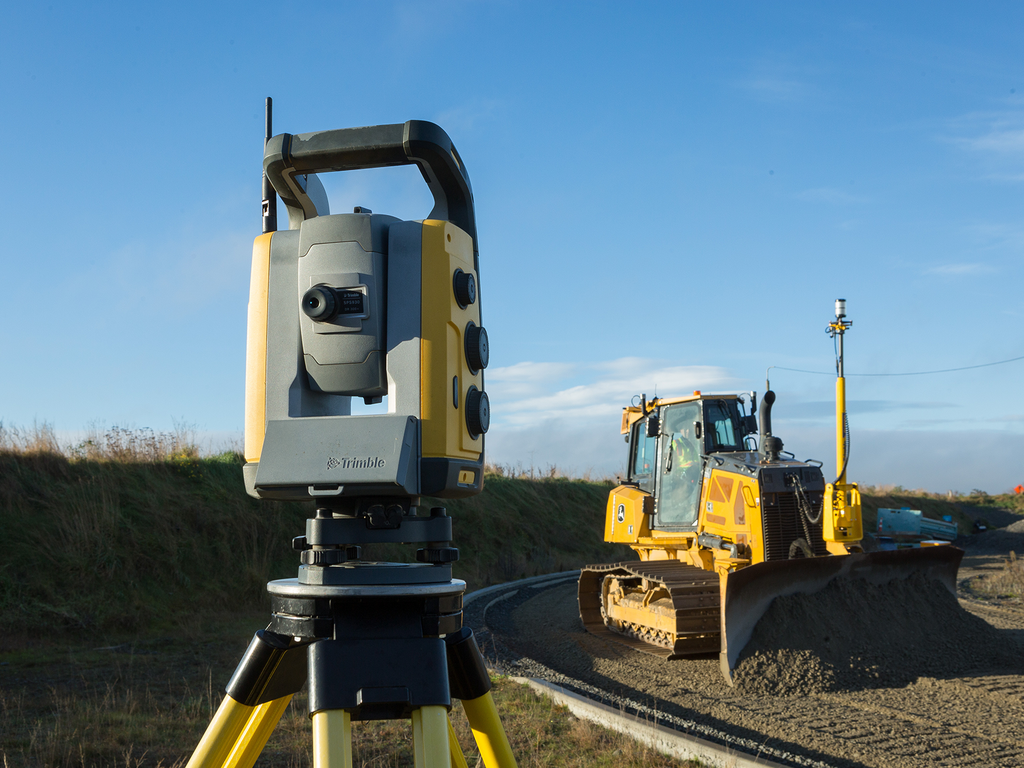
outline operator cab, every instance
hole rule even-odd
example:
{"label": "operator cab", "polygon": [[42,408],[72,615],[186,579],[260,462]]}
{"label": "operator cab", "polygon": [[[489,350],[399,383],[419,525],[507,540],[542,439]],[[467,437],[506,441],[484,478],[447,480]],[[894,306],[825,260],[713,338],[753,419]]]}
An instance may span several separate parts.
{"label": "operator cab", "polygon": [[696,396],[659,405],[647,417],[633,424],[630,437],[631,449],[628,480],[656,498],[652,528],[673,531],[695,530],[698,522],[702,480],[708,456],[713,454],[746,452],[745,438],[756,431],[753,417],[743,414],[744,404],[738,396]]}

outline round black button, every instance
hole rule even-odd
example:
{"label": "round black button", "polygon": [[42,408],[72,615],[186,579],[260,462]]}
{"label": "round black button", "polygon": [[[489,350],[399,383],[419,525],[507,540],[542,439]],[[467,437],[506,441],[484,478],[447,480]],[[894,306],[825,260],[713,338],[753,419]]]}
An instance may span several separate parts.
{"label": "round black button", "polygon": [[453,280],[454,295],[459,306],[464,309],[475,302],[477,293],[476,286],[476,281],[473,275],[464,272],[460,269],[456,269]]}
{"label": "round black button", "polygon": [[466,397],[466,418],[467,428],[471,436],[475,438],[487,432],[489,425],[489,400],[487,394],[471,385]]}
{"label": "round black button", "polygon": [[489,356],[488,338],[485,329],[470,321],[465,330],[465,352],[470,371],[474,374],[487,367]]}

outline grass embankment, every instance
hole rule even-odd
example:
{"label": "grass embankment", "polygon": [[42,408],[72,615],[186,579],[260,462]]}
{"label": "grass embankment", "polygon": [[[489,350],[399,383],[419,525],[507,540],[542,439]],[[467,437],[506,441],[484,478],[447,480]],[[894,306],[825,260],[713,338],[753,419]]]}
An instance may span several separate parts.
{"label": "grass embankment", "polygon": [[[289,543],[312,513],[311,505],[255,501],[244,494],[238,455],[201,458],[188,446],[115,431],[103,441],[61,451],[51,445],[13,450],[0,439],[0,618],[7,632],[0,638],[0,763],[4,766],[182,766],[222,698],[223,688],[253,633],[268,622],[267,579],[295,576],[298,559]],[[461,556],[453,571],[473,587],[624,557],[629,551],[602,542],[602,518],[608,485],[556,478],[534,480],[491,474],[477,498],[424,504],[448,506]],[[520,766],[679,766],[626,738],[581,721],[510,681],[498,680],[494,693]],[[410,726],[404,722],[359,723],[352,736],[357,765],[395,766],[412,765]],[[297,766],[312,764],[311,741],[304,691],[293,700],[263,755],[260,765]],[[451,714],[471,766],[476,762],[475,746],[459,704]],[[392,547],[384,555],[408,560],[413,548]]]}
{"label": "grass embankment", "polygon": [[[256,501],[243,490],[240,459],[235,453],[203,459],[183,454],[156,461],[77,459],[52,453],[21,454],[0,452],[0,511],[5,525],[0,551],[0,618],[10,630],[75,629],[99,632],[150,631],[194,625],[205,613],[267,610],[266,581],[295,576],[298,559],[289,542],[301,533],[314,508],[308,504]],[[489,475],[482,495],[462,500],[425,500],[426,506],[445,504],[451,517],[460,557],[452,571],[472,588],[625,556],[629,551],[602,542],[603,507],[609,486],[560,478],[536,480]],[[400,561],[414,557],[414,548],[394,546],[378,554]]]}

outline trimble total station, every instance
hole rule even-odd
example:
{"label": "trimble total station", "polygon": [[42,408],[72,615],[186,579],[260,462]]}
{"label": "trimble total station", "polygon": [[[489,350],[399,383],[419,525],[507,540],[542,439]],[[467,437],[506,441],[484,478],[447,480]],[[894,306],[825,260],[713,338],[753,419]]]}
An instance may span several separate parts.
{"label": "trimble total station", "polygon": [[[267,142],[264,164],[267,177],[288,210],[289,230],[277,232],[273,204],[265,204],[264,233],[254,243],[248,322],[245,441],[245,478],[249,494],[262,498],[315,500],[343,508],[351,498],[458,497],[480,492],[483,475],[483,437],[490,419],[482,372],[488,361],[487,335],[481,324],[475,216],[469,177],[448,135],[432,122],[412,121],[401,124],[275,136]],[[351,213],[332,215],[317,173],[417,164],[435,200],[425,221],[405,221],[358,207]],[[377,404],[387,397],[387,414],[351,415],[352,398]]]}
{"label": "trimble total station", "polygon": [[[442,506],[423,507],[422,497],[453,498],[481,491],[489,408],[482,375],[488,361],[487,335],[482,326],[473,198],[468,173],[446,132],[426,121],[272,137],[269,98],[264,163],[263,232],[254,242],[248,314],[244,478],[248,493],[260,499],[313,500],[316,511],[292,545],[301,554],[297,577],[268,583],[272,614],[269,628],[257,633],[228,684],[224,699],[187,768],[251,767],[292,698],[308,682],[315,768],[351,768],[351,721],[412,718],[415,765],[424,768],[448,768],[467,763],[447,716],[454,699],[461,700],[486,768],[515,768],[516,763],[490,694],[490,679],[471,630],[462,626],[463,581],[453,578],[452,520]],[[357,206],[352,213],[332,215],[318,173],[406,165],[418,165],[435,202],[425,221],[405,221]],[[415,544],[413,562],[381,562],[362,555],[365,545]],[[289,229],[277,232],[275,190],[287,208]],[[352,401],[386,405],[386,413],[353,414]]]}

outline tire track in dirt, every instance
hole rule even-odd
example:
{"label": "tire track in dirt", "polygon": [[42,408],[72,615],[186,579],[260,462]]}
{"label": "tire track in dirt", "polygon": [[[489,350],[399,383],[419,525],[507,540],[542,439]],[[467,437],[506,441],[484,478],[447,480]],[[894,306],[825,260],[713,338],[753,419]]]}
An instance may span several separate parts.
{"label": "tire track in dirt", "polygon": [[[826,765],[839,767],[916,768],[940,765],[1006,767],[1024,765],[1024,675],[1024,669],[984,668],[984,659],[978,659],[979,668],[953,673],[920,675],[907,684],[888,686],[885,679],[843,690],[795,692],[785,695],[767,695],[728,687],[720,676],[717,657],[668,661],[610,644],[582,631],[577,612],[574,583],[522,589],[516,597],[493,605],[485,617],[466,617],[485,636],[484,651],[509,673],[530,676],[533,663],[566,677],[557,681],[561,686],[572,680],[606,692],[606,702],[633,701],[702,730],[702,737],[721,732],[744,743],[766,749],[773,759],[796,765]],[[999,637],[1020,655],[1019,637],[1024,637],[1024,612],[1017,607],[967,600],[964,607],[996,628]]]}

